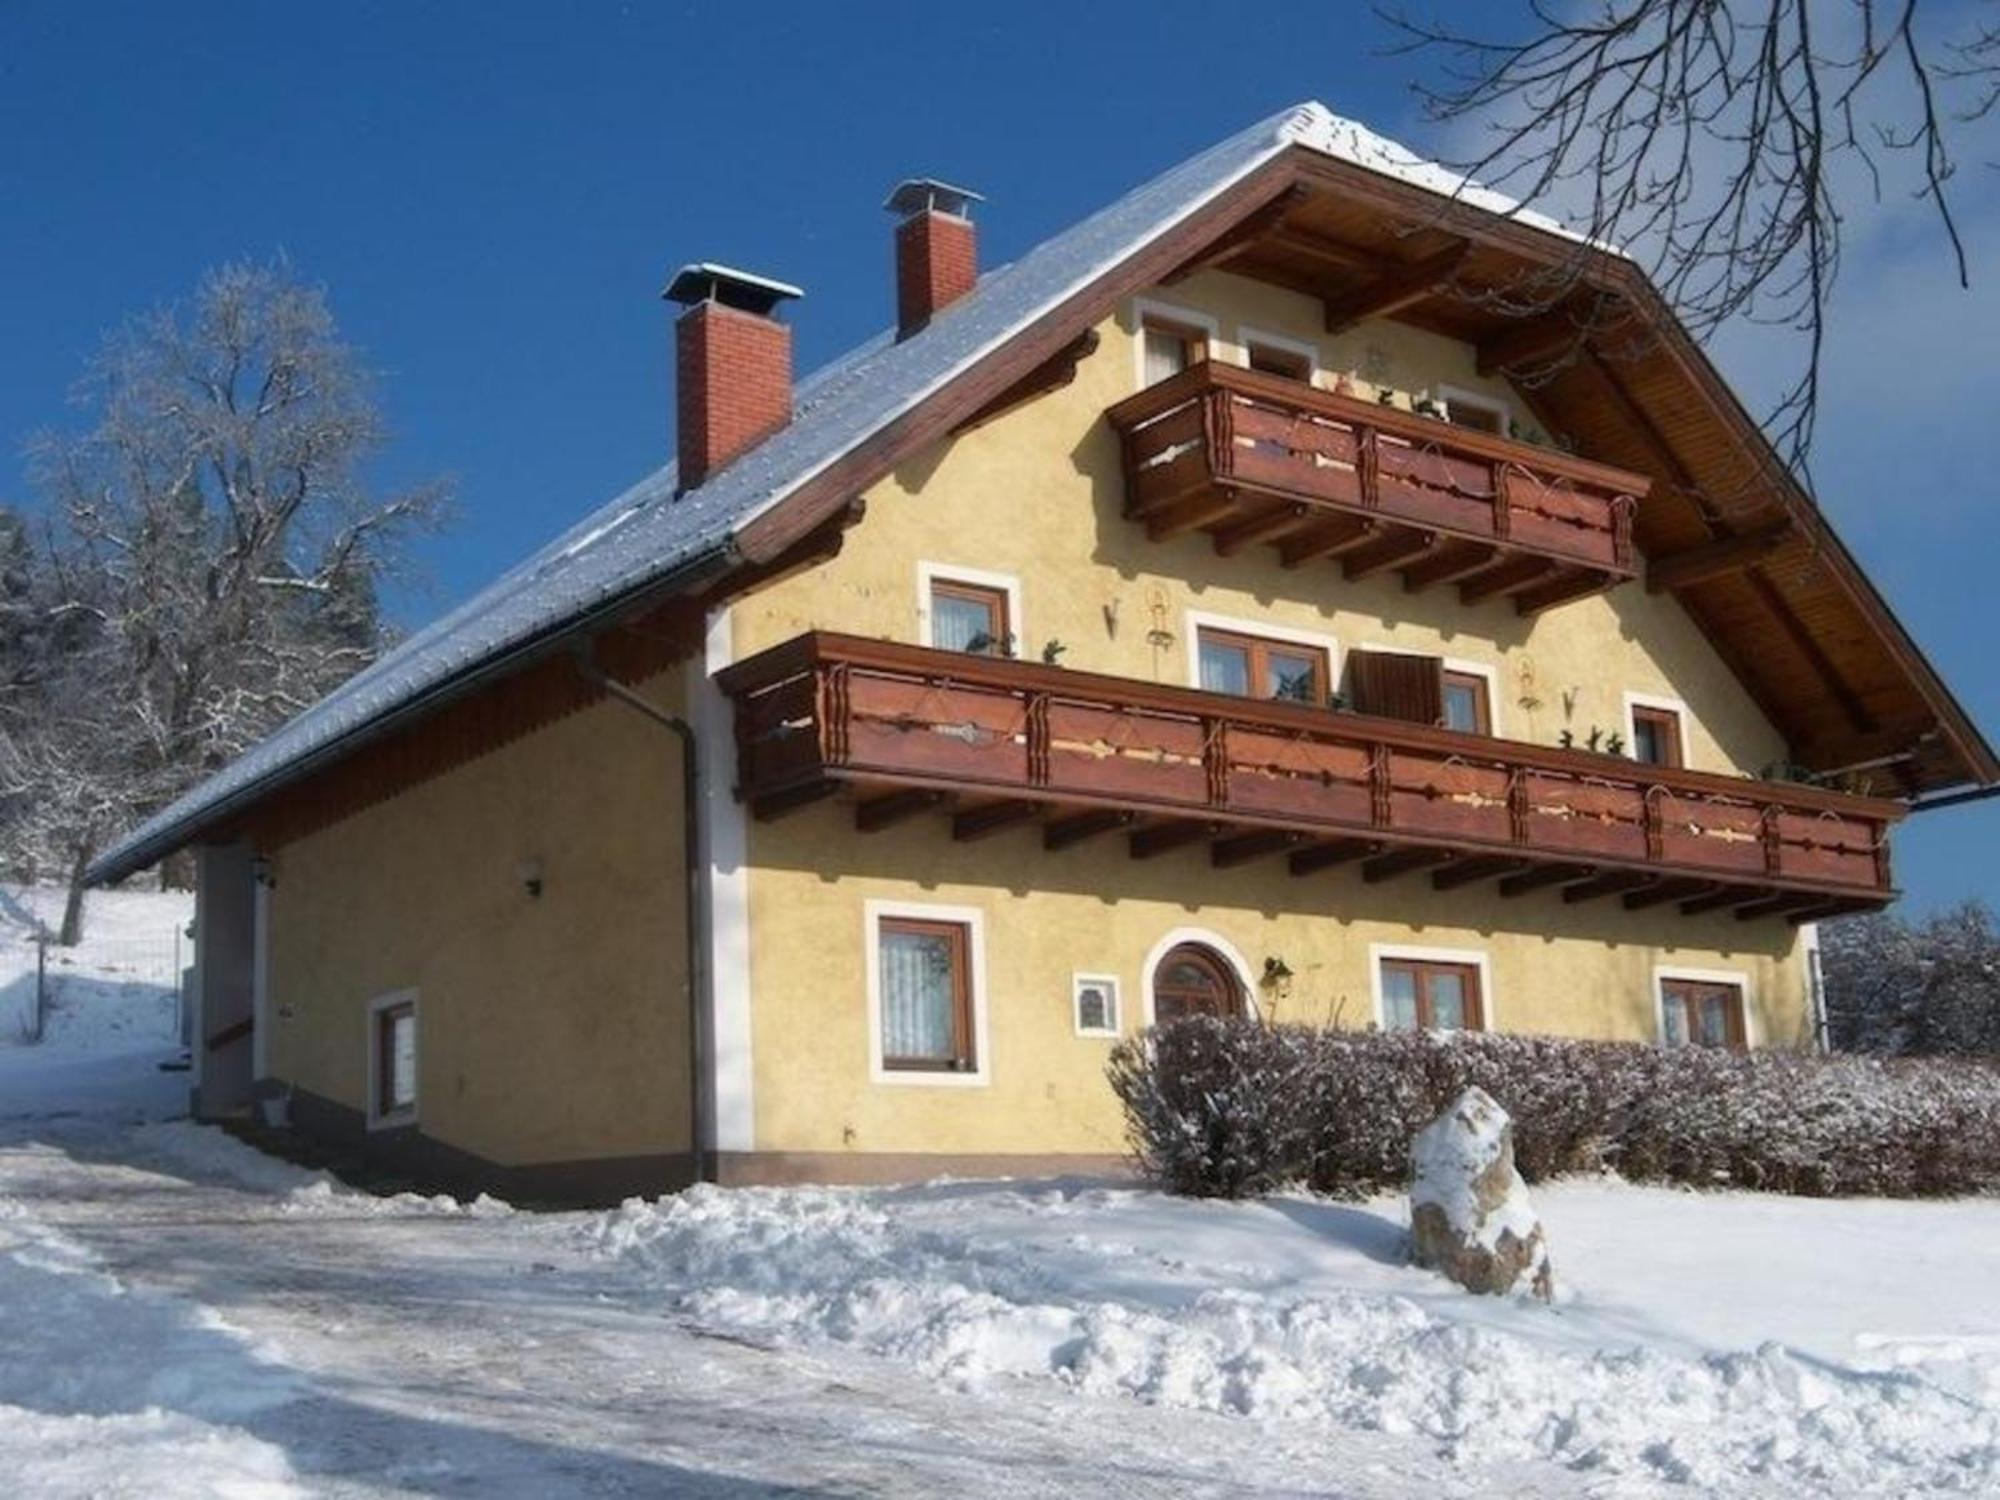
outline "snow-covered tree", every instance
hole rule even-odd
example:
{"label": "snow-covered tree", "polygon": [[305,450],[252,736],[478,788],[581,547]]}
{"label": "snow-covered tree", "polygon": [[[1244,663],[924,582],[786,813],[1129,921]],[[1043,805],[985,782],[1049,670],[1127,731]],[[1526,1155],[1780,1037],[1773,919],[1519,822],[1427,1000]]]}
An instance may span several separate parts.
{"label": "snow-covered tree", "polygon": [[1822,960],[1829,1025],[1834,1046],[1842,1049],[1894,1054],[2000,1054],[2000,932],[1991,909],[1981,902],[1970,902],[1912,925],[1892,914],[1877,914],[1829,923],[1822,932]]}
{"label": "snow-covered tree", "polygon": [[0,614],[0,684],[21,683],[0,705],[0,853],[15,863],[58,863],[72,883],[64,941],[80,932],[80,871],[108,837],[256,742],[379,654],[384,633],[375,602],[379,582],[406,562],[408,539],[442,519],[448,493],[437,483],[383,496],[363,475],[385,436],[366,372],[338,335],[322,289],[299,282],[284,264],[235,264],[207,275],[189,303],[136,319],[108,339],[79,393],[93,420],[85,431],[42,439],[32,451],[49,523],[39,547],[21,525],[0,526],[0,572],[16,565],[27,608]]}

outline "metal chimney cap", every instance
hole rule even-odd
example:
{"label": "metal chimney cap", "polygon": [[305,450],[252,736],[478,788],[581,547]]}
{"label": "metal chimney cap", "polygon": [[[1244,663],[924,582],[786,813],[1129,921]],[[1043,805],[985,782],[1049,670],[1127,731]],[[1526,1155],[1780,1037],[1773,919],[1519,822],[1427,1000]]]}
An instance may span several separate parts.
{"label": "metal chimney cap", "polygon": [[898,183],[884,205],[885,209],[907,217],[928,211],[936,211],[967,218],[972,204],[985,201],[982,194],[934,178],[916,177]]}
{"label": "metal chimney cap", "polygon": [[709,301],[760,315],[769,315],[782,302],[803,297],[802,288],[717,263],[699,262],[684,266],[677,271],[662,294],[665,299],[688,305]]}

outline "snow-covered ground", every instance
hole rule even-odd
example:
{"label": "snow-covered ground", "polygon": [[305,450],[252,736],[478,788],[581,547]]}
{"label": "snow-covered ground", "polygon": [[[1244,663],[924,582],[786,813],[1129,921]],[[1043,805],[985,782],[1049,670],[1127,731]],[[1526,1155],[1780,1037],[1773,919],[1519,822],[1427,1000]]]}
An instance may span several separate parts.
{"label": "snow-covered ground", "polygon": [[[2000,1202],[1813,1201],[1572,1181],[1536,1193],[1563,1293],[1557,1305],[1475,1298],[1403,1263],[1401,1202],[1208,1204],[1092,1182],[959,1183],[872,1190],[702,1190],[599,1214],[519,1214],[490,1201],[365,1196],[166,1114],[147,1094],[161,1074],[107,1030],[107,1047],[0,1048],[0,1486],[7,1496],[571,1495],[1542,1495],[1992,1493],[2000,1489]],[[97,1096],[62,1097],[61,1073],[98,1060]],[[46,1083],[17,1090],[32,1063]]]}

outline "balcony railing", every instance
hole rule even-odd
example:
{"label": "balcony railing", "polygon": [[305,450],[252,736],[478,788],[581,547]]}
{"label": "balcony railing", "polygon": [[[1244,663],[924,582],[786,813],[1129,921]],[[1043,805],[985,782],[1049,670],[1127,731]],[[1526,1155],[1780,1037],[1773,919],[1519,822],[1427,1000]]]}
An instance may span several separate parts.
{"label": "balcony railing", "polygon": [[1144,523],[1155,540],[1201,530],[1226,554],[1254,544],[1276,544],[1288,566],[1336,557],[1351,580],[1393,570],[1413,589],[1455,583],[1468,604],[1506,596],[1528,614],[1636,577],[1631,515],[1650,482],[1638,474],[1210,360],[1129,398],[1106,412],[1123,443],[1127,517]]}
{"label": "balcony railing", "polygon": [[1688,914],[1729,908],[1746,917],[1783,913],[1799,921],[1881,905],[1893,897],[1886,839],[1903,806],[1802,786],[1698,773],[1284,702],[1259,700],[815,631],[741,662],[718,678],[736,704],[740,795],[760,818],[771,818],[847,787],[856,792],[855,824],[866,832],[926,810],[947,810],[960,840],[1036,822],[1049,849],[1120,831],[1137,858],[1204,842],[1218,867],[1285,853],[1296,875],[1352,861],[1370,881],[1425,869],[1440,890],[1495,879],[1506,895],[1559,887],[1568,902],[1615,895],[1634,908],[1677,901]]}

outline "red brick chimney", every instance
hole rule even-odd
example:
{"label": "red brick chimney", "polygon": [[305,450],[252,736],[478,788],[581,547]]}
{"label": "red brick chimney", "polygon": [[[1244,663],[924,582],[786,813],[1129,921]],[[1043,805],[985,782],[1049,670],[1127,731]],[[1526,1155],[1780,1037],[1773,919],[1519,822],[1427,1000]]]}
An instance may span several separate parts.
{"label": "red brick chimney", "polygon": [[918,178],[899,183],[884,206],[902,216],[895,237],[899,340],[922,330],[937,313],[972,289],[978,278],[976,230],[969,216],[972,203],[983,201],[978,194],[932,179]]}
{"label": "red brick chimney", "polygon": [[707,477],[789,422],[792,414],[791,330],[774,317],[779,304],[804,295],[795,287],[709,262],[682,267],[663,295],[686,308],[676,322],[676,360],[678,487],[682,492],[698,487]]}

